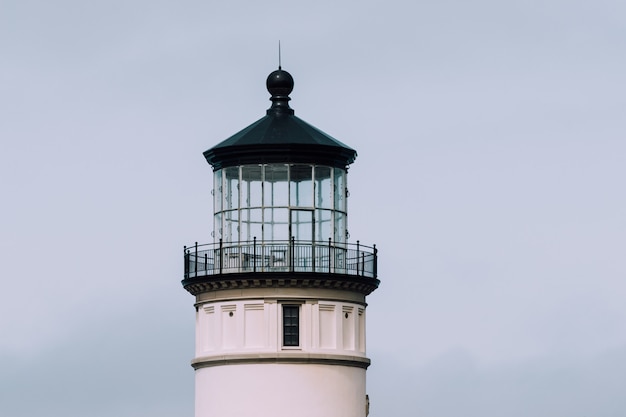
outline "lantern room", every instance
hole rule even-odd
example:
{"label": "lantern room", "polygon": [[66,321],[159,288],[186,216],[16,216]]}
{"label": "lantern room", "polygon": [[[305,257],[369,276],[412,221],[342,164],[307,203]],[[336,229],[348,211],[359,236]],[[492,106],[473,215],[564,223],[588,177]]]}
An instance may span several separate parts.
{"label": "lantern room", "polygon": [[345,168],[311,164],[298,164],[274,163],[270,164],[242,165],[218,169],[214,174],[214,224],[215,238],[229,243],[251,241],[256,237],[258,242],[275,241],[287,241],[292,237],[297,241],[326,242],[330,239],[337,244],[344,243],[347,235],[346,178]]}
{"label": "lantern room", "polygon": [[268,76],[266,83],[272,104],[264,117],[203,153],[207,161],[213,168],[213,244],[185,247],[186,265],[186,278],[229,273],[262,272],[305,272],[358,275],[376,278],[376,248],[348,242],[347,168],[356,159],[356,151],[297,117],[288,102],[295,83],[290,73],[279,68]]}

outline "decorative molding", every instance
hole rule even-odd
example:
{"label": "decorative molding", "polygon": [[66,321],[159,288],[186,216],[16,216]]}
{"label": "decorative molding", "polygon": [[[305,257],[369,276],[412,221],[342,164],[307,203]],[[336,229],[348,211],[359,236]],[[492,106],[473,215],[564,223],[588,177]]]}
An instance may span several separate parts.
{"label": "decorative molding", "polygon": [[251,303],[264,301],[266,303],[275,302],[279,299],[284,299],[289,298],[303,300],[319,300],[323,299],[329,302],[346,303],[357,304],[363,308],[367,308],[366,296],[362,293],[340,289],[318,288],[314,289],[310,288],[294,287],[282,288],[278,289],[270,287],[260,287],[256,288],[242,288],[222,289],[204,292],[197,294],[194,306],[198,307],[207,303],[222,302],[239,303],[240,301]]}
{"label": "decorative molding", "polygon": [[319,288],[345,290],[368,295],[378,287],[380,282],[378,279],[351,275],[308,273],[299,273],[295,272],[282,274],[278,273],[233,273],[189,278],[182,281],[184,288],[193,295],[219,290],[228,289],[268,288]]}
{"label": "decorative molding", "polygon": [[212,357],[203,357],[197,358],[192,361],[191,366],[196,370],[208,367],[241,364],[264,364],[268,363],[283,364],[312,364],[342,366],[355,367],[364,369],[368,368],[371,362],[369,358],[363,357],[334,355],[301,353],[291,353],[287,354],[249,354],[227,355]]}

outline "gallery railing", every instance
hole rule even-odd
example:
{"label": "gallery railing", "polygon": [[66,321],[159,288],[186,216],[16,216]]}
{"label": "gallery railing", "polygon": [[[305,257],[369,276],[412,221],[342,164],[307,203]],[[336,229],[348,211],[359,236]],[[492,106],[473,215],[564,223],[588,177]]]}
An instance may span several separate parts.
{"label": "gallery railing", "polygon": [[196,245],[189,247],[184,246],[184,279],[199,277],[235,273],[274,272],[306,272],[351,275],[373,278],[377,278],[377,250],[375,244],[371,247],[362,245],[358,242],[354,244],[348,243],[335,243],[330,240],[323,242],[300,241],[293,239],[286,241],[270,241],[258,242],[256,238],[252,241],[229,243],[222,242],[210,244]]}

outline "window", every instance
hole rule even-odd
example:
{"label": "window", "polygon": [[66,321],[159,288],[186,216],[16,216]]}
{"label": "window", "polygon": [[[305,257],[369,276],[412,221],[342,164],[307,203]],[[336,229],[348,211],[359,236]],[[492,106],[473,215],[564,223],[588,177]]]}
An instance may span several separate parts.
{"label": "window", "polygon": [[[295,237],[300,240],[325,242],[330,238],[336,243],[346,243],[346,169],[326,166],[303,164],[284,164],[253,164],[229,167],[214,171],[214,213],[216,242],[221,238],[225,243],[248,242],[256,237],[259,242],[286,241],[300,232],[306,232],[307,236]],[[301,226],[300,230],[292,227],[290,213],[295,210],[314,213],[314,218],[304,220],[296,218],[296,223]]]}
{"label": "window", "polygon": [[299,305],[282,305],[283,317],[283,346],[299,346]]}

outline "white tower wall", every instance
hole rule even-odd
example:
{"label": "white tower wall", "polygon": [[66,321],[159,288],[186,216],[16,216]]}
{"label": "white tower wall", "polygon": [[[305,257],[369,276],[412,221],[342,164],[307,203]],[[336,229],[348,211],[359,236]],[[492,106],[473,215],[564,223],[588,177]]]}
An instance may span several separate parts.
{"label": "white tower wall", "polygon": [[278,364],[241,364],[203,368],[196,371],[196,417],[218,416],[223,417],[264,416],[281,417],[365,417],[365,369],[335,365],[309,364]]}
{"label": "white tower wall", "polygon": [[[223,290],[203,293],[197,296],[196,351],[193,365],[196,370],[196,417],[289,416],[362,417],[366,415],[366,371],[369,361],[365,355],[365,304],[363,295],[348,291],[321,289],[313,291],[300,288],[251,288],[238,290]],[[299,346],[283,346],[282,305],[297,306],[299,311]]]}

